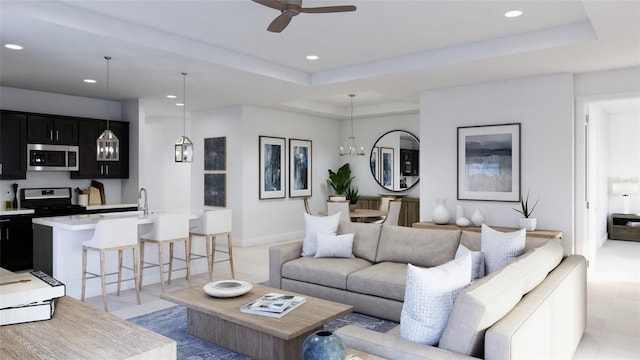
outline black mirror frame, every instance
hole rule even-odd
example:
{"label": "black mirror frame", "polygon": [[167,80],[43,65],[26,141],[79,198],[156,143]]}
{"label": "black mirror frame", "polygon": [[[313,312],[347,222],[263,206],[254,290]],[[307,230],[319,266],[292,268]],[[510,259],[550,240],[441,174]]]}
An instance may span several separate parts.
{"label": "black mirror frame", "polygon": [[[371,157],[373,153],[373,150],[381,139],[385,136],[391,133],[396,132],[401,132],[409,135],[413,137],[418,144],[419,147],[420,141],[418,137],[417,137],[412,133],[408,131],[399,129],[394,130],[390,130],[383,134],[374,142],[373,146],[370,150],[369,162],[371,165]],[[371,166],[369,166],[370,171],[372,176],[377,184],[386,191],[398,193],[408,191],[414,188],[418,184],[420,180],[420,176],[418,176],[418,180],[409,187],[404,189],[399,190],[389,189],[387,187],[383,186],[379,179],[376,177],[371,168]],[[380,159],[377,160],[380,161]]]}

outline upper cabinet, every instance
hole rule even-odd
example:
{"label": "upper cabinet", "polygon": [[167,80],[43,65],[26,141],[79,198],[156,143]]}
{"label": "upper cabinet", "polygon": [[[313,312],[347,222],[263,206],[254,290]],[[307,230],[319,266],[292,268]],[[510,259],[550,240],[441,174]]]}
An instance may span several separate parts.
{"label": "upper cabinet", "polygon": [[25,114],[8,111],[0,111],[0,179],[26,179],[26,149],[27,127],[27,117]]}
{"label": "upper cabinet", "polygon": [[113,131],[120,141],[120,157],[119,161],[97,161],[97,153],[96,140],[107,127],[107,121],[86,119],[79,120],[79,171],[71,172],[71,178],[76,179],[119,178],[129,178],[129,164],[128,160],[129,154],[129,122],[109,121],[108,125],[110,130]]}
{"label": "upper cabinet", "polygon": [[69,145],[78,145],[79,131],[78,119],[74,118],[59,117],[48,115],[38,115],[28,115],[28,143],[52,144]]}

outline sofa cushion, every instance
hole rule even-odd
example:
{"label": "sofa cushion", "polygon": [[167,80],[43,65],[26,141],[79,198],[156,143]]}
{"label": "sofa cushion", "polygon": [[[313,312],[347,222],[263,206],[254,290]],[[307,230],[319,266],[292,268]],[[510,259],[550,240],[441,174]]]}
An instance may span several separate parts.
{"label": "sofa cushion", "polygon": [[399,301],[404,301],[407,265],[402,263],[383,262],[357,271],[349,275],[347,281],[347,290],[358,293],[376,296]]}
{"label": "sofa cushion", "polygon": [[286,278],[345,290],[347,287],[347,276],[356,271],[371,266],[370,262],[366,260],[358,258],[324,258],[300,257],[300,258],[290,261],[282,265],[282,277]]}
{"label": "sofa cushion", "polygon": [[437,344],[443,331],[453,304],[460,293],[471,281],[471,270],[472,266],[471,253],[467,253],[449,262],[439,266],[425,269],[408,264],[404,306],[401,315],[401,336],[405,339],[429,345]]}
{"label": "sofa cushion", "polygon": [[[467,230],[463,230],[460,239],[460,243],[469,249],[473,251],[481,251],[481,233],[479,232]],[[548,238],[544,238],[533,236],[527,235],[525,242],[525,252],[531,249],[542,246],[550,240]]]}
{"label": "sofa cushion", "polygon": [[352,222],[340,222],[337,232],[340,234],[353,233],[354,235],[353,252],[354,256],[365,259],[371,262],[375,262],[382,225],[380,224],[372,224]]}
{"label": "sofa cushion", "polygon": [[483,354],[484,335],[487,329],[506,314],[520,301],[525,288],[525,275],[517,267],[507,266],[475,282],[465,289],[455,302],[439,343],[439,347],[464,354],[482,358]]}
{"label": "sofa cushion", "polygon": [[330,257],[331,258],[353,258],[352,250],[354,234],[343,234],[339,235],[333,234],[317,233],[317,241],[316,252],[314,256],[316,258]]}
{"label": "sofa cushion", "polygon": [[376,262],[395,262],[408,264],[409,263],[422,267],[431,267],[441,265],[450,261],[453,259],[460,240],[460,230],[440,230],[415,228],[387,225],[383,225],[381,231]]}
{"label": "sofa cushion", "polygon": [[481,234],[481,250],[485,257],[485,273],[489,274],[500,269],[517,257],[524,253],[526,234],[526,228],[511,232],[502,232],[495,230],[482,223]]}
{"label": "sofa cushion", "polygon": [[311,256],[315,255],[316,247],[316,235],[318,232],[323,233],[336,233],[340,219],[340,214],[336,214],[327,216],[314,216],[304,213],[305,227],[305,236],[301,256]]}
{"label": "sofa cushion", "polygon": [[455,257],[456,259],[460,257],[464,256],[468,254],[471,256],[472,262],[471,277],[472,281],[479,279],[485,276],[484,254],[479,251],[473,251],[464,246],[465,245],[460,244],[456,252]]}
{"label": "sofa cushion", "polygon": [[519,269],[524,276],[525,282],[524,294],[529,292],[543,281],[549,272],[551,272],[561,262],[563,255],[563,247],[559,244],[553,241],[549,241],[542,246],[531,249],[508,265]]}

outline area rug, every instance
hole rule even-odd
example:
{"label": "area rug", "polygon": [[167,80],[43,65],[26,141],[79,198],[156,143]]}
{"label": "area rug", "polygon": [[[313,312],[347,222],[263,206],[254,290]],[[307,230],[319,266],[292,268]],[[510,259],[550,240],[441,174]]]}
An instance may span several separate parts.
{"label": "area rug", "polygon": [[[176,306],[169,308],[129,319],[128,320],[143,327],[175,340],[177,344],[177,358],[185,360],[215,359],[234,360],[244,360],[249,358],[240,354],[231,351],[194,336],[188,334],[186,327],[186,308],[182,306]],[[357,313],[351,313],[325,324],[325,330],[334,331],[343,326],[351,324],[384,333],[398,325],[397,323]]]}

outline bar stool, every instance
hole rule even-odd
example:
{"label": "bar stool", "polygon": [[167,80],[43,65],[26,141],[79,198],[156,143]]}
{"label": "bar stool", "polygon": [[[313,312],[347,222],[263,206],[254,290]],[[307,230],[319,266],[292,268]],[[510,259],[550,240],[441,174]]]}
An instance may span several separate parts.
{"label": "bar stool", "polygon": [[[186,278],[190,286],[189,235],[189,215],[186,213],[168,213],[166,214],[159,214],[153,223],[151,231],[140,236],[140,260],[141,268],[139,284],[142,288],[144,270],[145,268],[159,267],[162,292],[165,292],[164,275],[164,264],[163,249],[165,244],[169,244],[169,258],[168,283],[170,286],[172,273],[174,271],[186,269]],[[157,244],[158,248],[158,264],[145,262],[145,243]],[[174,257],[174,243],[181,241],[185,241],[185,259]],[[173,269],[173,259],[184,261],[186,265],[185,268]],[[145,267],[145,264],[149,265]]]}
{"label": "bar stool", "polygon": [[[124,249],[132,249],[133,257],[133,268],[124,267],[133,271],[133,279],[124,279],[124,281],[133,280],[136,291],[137,303],[140,304],[140,297],[138,283],[138,261],[137,257],[138,237],[138,231],[137,218],[132,217],[130,218],[124,218],[104,219],[97,222],[93,237],[89,240],[82,243],[82,278],[81,301],[85,300],[87,274],[91,275],[88,279],[101,277],[102,290],[104,310],[108,312],[106,289],[106,285],[114,282],[106,283],[106,276],[116,274],[116,272],[110,273],[105,273],[105,252],[110,251],[118,251],[118,266],[117,295],[119,296],[121,287]],[[100,275],[87,271],[87,250],[98,251],[100,255]]]}
{"label": "bar stool", "polygon": [[[206,257],[208,262],[209,280],[213,282],[213,272],[215,263],[229,261],[232,278],[235,279],[235,275],[233,262],[232,239],[232,209],[224,209],[222,210],[213,210],[204,212],[202,216],[195,222],[196,226],[191,229],[189,233],[189,251],[191,260]],[[206,255],[196,254],[191,253],[192,240],[194,236],[204,238],[206,246]],[[216,248],[216,237],[227,235],[227,250],[221,250]],[[227,254],[228,258],[215,261],[215,251]]]}

